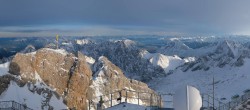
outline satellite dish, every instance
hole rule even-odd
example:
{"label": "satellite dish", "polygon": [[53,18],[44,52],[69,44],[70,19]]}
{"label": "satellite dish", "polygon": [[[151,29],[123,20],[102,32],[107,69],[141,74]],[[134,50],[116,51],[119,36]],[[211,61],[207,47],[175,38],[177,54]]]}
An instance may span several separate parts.
{"label": "satellite dish", "polygon": [[200,109],[202,106],[202,100],[199,90],[194,87],[190,86],[186,85],[188,86],[183,87],[175,92],[174,98],[173,101],[175,110],[200,110]]}

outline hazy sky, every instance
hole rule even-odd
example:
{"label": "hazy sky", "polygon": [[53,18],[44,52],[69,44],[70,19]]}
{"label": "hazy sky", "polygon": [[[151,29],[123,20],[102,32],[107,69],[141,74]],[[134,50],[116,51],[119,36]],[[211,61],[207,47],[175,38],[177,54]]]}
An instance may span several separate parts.
{"label": "hazy sky", "polygon": [[162,35],[171,34],[206,34],[210,35],[217,34],[250,34],[250,0],[0,0],[0,37],[11,36],[53,36],[57,33],[63,35],[118,35],[141,34],[158,34]]}

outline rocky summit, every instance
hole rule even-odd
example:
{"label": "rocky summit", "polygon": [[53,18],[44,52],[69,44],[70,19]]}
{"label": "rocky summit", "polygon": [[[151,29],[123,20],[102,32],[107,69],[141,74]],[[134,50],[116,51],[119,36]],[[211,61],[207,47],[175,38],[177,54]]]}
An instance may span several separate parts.
{"label": "rocky summit", "polygon": [[25,54],[20,53],[16,54],[14,58],[10,64],[10,68],[9,73],[16,75],[20,75],[22,79],[27,81],[34,82],[37,78],[37,73],[43,81],[47,85],[56,91],[56,93],[63,97],[64,103],[70,108],[82,109],[86,109],[86,96],[90,81],[92,76],[92,72],[85,60],[84,54],[78,53],[77,56],[72,54],[64,52],[63,50],[41,49],[36,52]]}
{"label": "rocky summit", "polygon": [[[69,53],[62,49],[55,49],[43,48],[34,52],[28,53],[17,53],[14,57],[9,66],[9,74],[0,77],[4,79],[9,79],[3,85],[5,89],[1,89],[1,93],[7,90],[9,84],[10,86],[11,81],[16,82],[19,87],[23,88],[27,86],[29,92],[35,93],[43,96],[44,99],[41,102],[41,109],[56,109],[55,105],[51,104],[54,99],[52,97],[56,96],[58,100],[62,100],[63,104],[65,104],[67,109],[79,109],[84,110],[88,109],[90,103],[86,103],[91,101],[91,109],[97,109],[96,105],[100,102],[99,96],[114,92],[115,91],[128,90],[132,91],[145,92],[156,95],[156,93],[147,86],[147,84],[134,80],[126,78],[121,69],[108,60],[107,58],[103,56],[99,58],[99,60],[92,65],[89,65],[86,61],[88,57],[79,52],[76,54]],[[132,98],[126,100],[132,103],[135,103],[135,101],[131,99],[139,94],[133,92],[125,94],[125,92],[121,92],[121,97],[128,96]],[[144,95],[140,97],[150,98],[150,95]],[[146,101],[140,100],[140,103],[146,104]],[[104,108],[110,106],[109,104],[104,104]],[[114,97],[118,97],[119,94],[114,94]],[[109,97],[103,97],[107,99]]]}

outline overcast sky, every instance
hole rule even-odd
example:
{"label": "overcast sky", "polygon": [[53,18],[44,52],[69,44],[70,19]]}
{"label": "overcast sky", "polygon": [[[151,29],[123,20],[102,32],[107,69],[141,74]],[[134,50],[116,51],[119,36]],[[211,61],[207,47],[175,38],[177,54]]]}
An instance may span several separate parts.
{"label": "overcast sky", "polygon": [[164,35],[171,34],[213,35],[230,34],[250,34],[250,0],[0,0],[0,37],[17,36],[53,36],[56,34],[75,36],[90,35],[117,35],[150,34]]}

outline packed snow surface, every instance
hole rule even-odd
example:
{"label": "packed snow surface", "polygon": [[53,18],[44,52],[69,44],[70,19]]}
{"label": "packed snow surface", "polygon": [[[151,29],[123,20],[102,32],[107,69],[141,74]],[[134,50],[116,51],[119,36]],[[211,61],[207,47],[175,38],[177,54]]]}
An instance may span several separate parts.
{"label": "packed snow surface", "polygon": [[68,53],[66,50],[62,49],[54,49],[46,48],[46,50],[53,51],[60,54],[65,55],[69,54]]}
{"label": "packed snow surface", "polygon": [[198,71],[190,71],[184,72],[179,69],[175,70],[175,72],[169,76],[153,80],[153,81],[149,82],[151,88],[152,88],[158,92],[163,93],[173,93],[180,87],[187,85],[191,85],[195,87],[199,90],[204,94],[212,94],[212,90],[213,78],[214,76],[215,82],[215,98],[220,99],[218,100],[226,98],[225,100],[221,100],[222,102],[226,102],[230,101],[232,96],[237,94],[242,95],[244,90],[249,89],[250,89],[249,85],[250,81],[249,66],[250,68],[250,59],[244,59],[245,63],[243,66],[239,67],[229,66],[229,65],[222,68],[216,67],[212,68],[207,71],[200,70]]}
{"label": "packed snow surface", "polygon": [[139,105],[135,104],[123,103],[118,105],[105,109],[108,110],[150,110],[150,107],[146,107]]}
{"label": "packed snow surface", "polygon": [[[41,103],[46,99],[42,96],[47,94],[44,94],[46,93],[40,95],[34,92],[34,93],[29,91],[28,86],[26,85],[23,87],[19,87],[15,82],[11,81],[7,90],[2,93],[0,97],[0,101],[9,101],[13,100],[21,104],[26,104],[29,108],[38,110],[41,109]],[[61,109],[65,109],[67,108],[66,105],[63,104],[62,99],[63,98],[58,99],[53,95],[49,103],[52,106],[57,110]]]}

